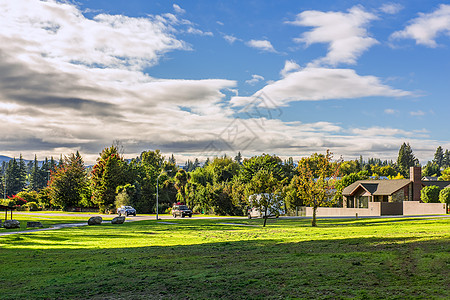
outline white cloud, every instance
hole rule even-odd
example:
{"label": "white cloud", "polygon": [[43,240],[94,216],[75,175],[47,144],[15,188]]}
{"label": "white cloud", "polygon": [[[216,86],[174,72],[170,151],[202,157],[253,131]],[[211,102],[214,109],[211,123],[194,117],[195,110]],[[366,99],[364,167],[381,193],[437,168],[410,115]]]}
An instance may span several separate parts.
{"label": "white cloud", "polygon": [[230,100],[233,106],[243,106],[252,102],[255,96],[262,93],[272,101],[274,106],[286,106],[289,102],[298,101],[314,101],[334,99],[342,99],[357,98],[375,96],[398,97],[411,95],[410,92],[394,89],[386,85],[382,84],[378,78],[373,76],[360,76],[354,70],[348,69],[332,69],[307,67],[299,71],[290,73],[280,80],[266,86],[251,97],[234,97]]}
{"label": "white cloud", "polygon": [[403,30],[395,32],[391,35],[391,39],[395,39],[410,38],[415,40],[417,44],[424,45],[430,47],[436,47],[437,45],[435,40],[440,34],[444,34],[450,37],[450,5],[441,4],[434,12],[426,14],[421,12],[418,17],[410,21],[410,24]]}
{"label": "white cloud", "polygon": [[179,6],[180,5],[174,4],[173,3],[173,8],[176,13],[179,14],[184,14],[186,11]]}
{"label": "white cloud", "polygon": [[269,52],[276,52],[270,41],[266,40],[251,40],[246,43],[249,47],[255,48],[262,51]]}
{"label": "white cloud", "polygon": [[232,44],[236,41],[239,40],[239,39],[231,35],[225,35],[223,36],[226,41],[231,44]]}
{"label": "white cloud", "polygon": [[[237,93],[235,81],[222,79],[184,80],[157,79],[144,73],[143,68],[155,65],[169,51],[190,49],[185,43],[177,38],[177,34],[184,33],[193,24],[170,14],[137,18],[100,14],[91,19],[85,17],[77,7],[66,2],[22,0],[0,2],[0,113],[0,154],[15,156],[21,152],[28,158],[65,154],[79,149],[87,163],[93,163],[103,147],[118,139],[124,143],[127,157],[132,157],[144,150],[159,148],[168,153],[178,153],[180,158],[186,155],[205,157],[200,153],[211,143],[220,142],[218,150],[230,154],[244,150],[246,156],[267,153],[297,157],[332,148],[335,155],[373,155],[395,157],[403,137],[408,137],[413,147],[434,151],[438,145],[448,146],[433,140],[420,140],[407,132],[397,131],[395,136],[388,135],[389,129],[380,135],[379,130],[357,129],[352,131],[332,122],[286,122],[270,117],[261,116],[233,123],[235,111],[225,105],[225,91]],[[381,84],[377,77],[357,75],[352,69],[300,68],[293,61],[287,61],[282,72],[283,78],[268,85],[261,90],[273,99],[277,105],[285,105],[291,101],[354,98],[369,96],[402,96],[410,94]],[[225,139],[233,148],[220,144]],[[254,141],[250,144],[238,144],[239,141]],[[236,105],[238,98],[234,97],[232,103]],[[233,139],[233,133],[238,135],[239,139]]]}
{"label": "white cloud", "polygon": [[404,8],[403,6],[397,3],[385,3],[380,7],[380,11],[381,11],[387,14],[396,14]]}
{"label": "white cloud", "polygon": [[396,110],[392,109],[385,109],[384,112],[386,114],[395,114],[396,112]]}
{"label": "white cloud", "polygon": [[424,116],[426,113],[420,110],[416,111],[411,111],[410,114],[412,116]]}
{"label": "white cloud", "polygon": [[355,6],[348,10],[348,13],[338,12],[305,11],[298,14],[295,21],[287,22],[292,25],[314,27],[314,29],[305,33],[299,38],[293,39],[297,42],[304,43],[308,46],[315,43],[325,43],[329,44],[327,56],[314,61],[313,65],[319,65],[323,64],[335,66],[340,63],[355,64],[357,59],[362,53],[375,44],[378,43],[374,38],[370,37],[366,29],[370,21],[377,19],[375,15],[365,11],[359,6]]}
{"label": "white cloud", "polygon": [[298,64],[291,60],[287,60],[285,63],[285,64],[284,68],[280,71],[280,75],[283,77],[285,77],[291,72],[300,70],[300,66]]}
{"label": "white cloud", "polygon": [[253,76],[252,74],[252,79],[246,80],[245,82],[250,85],[253,85],[259,82],[260,81],[264,80],[264,77],[259,75],[254,74]]}
{"label": "white cloud", "polygon": [[0,119],[0,147],[6,154],[16,152],[51,155],[60,150],[69,151],[78,150],[87,155],[86,160],[92,162],[101,149],[117,139],[122,140],[130,153],[138,153],[145,149],[160,147],[176,149],[176,145],[190,141],[194,145],[199,136],[205,137],[212,127],[227,123],[233,112],[219,103],[226,96],[221,91],[236,87],[236,81],[217,79],[195,80],[170,80],[153,78],[141,72],[144,67],[157,64],[162,55],[168,51],[189,49],[183,41],[177,39],[175,33],[185,31],[175,26],[189,25],[189,21],[176,19],[171,15],[131,18],[126,16],[101,14],[89,19],[83,16],[75,5],[51,1],[12,1],[0,3],[0,40]]}
{"label": "white cloud", "polygon": [[190,27],[189,27],[187,31],[187,33],[191,34],[207,36],[213,36],[213,33],[211,32],[206,32],[196,28]]}

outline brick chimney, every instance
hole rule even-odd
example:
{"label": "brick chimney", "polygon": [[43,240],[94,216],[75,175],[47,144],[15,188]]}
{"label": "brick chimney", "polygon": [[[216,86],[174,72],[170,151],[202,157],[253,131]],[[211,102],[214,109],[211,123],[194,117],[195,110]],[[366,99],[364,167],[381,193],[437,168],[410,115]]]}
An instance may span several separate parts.
{"label": "brick chimney", "polygon": [[421,192],[422,186],[422,182],[421,180],[422,176],[421,171],[421,167],[410,167],[410,180],[412,183],[412,200],[415,201],[420,201]]}

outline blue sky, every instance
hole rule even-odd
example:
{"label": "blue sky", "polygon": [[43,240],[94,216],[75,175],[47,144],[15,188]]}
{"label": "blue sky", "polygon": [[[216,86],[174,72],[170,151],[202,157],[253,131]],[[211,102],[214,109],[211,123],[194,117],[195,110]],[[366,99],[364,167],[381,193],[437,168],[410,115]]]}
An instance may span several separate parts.
{"label": "blue sky", "polygon": [[88,162],[92,162],[101,150],[116,140],[122,141],[126,156],[132,157],[147,149],[160,149],[167,155],[174,153],[180,162],[188,158],[228,154],[234,156],[239,150],[246,156],[267,153],[296,158],[329,149],[337,156],[352,159],[360,156],[395,160],[401,143],[409,142],[422,163],[431,159],[437,146],[450,147],[448,127],[450,78],[450,5],[442,1],[186,1],[181,2],[132,0],[124,1],[99,0],[58,1],[21,0],[0,2],[1,47],[0,56],[0,154],[15,156],[22,152],[25,157],[57,156],[79,150]]}

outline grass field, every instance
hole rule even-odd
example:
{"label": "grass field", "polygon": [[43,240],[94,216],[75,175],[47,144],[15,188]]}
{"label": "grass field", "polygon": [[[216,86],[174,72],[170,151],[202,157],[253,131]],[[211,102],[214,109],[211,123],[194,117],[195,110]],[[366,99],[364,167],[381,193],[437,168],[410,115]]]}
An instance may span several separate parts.
{"label": "grass field", "polygon": [[262,220],[223,220],[179,219],[162,222],[150,221],[132,222],[121,225],[104,224],[99,226],[73,228],[0,237],[0,299],[210,299],[214,298],[237,299],[293,298],[332,299],[356,298],[361,299],[450,299],[450,218],[426,219],[397,218],[393,219],[349,219],[319,220],[319,228],[310,228],[310,219],[270,220],[266,228],[261,227]]}

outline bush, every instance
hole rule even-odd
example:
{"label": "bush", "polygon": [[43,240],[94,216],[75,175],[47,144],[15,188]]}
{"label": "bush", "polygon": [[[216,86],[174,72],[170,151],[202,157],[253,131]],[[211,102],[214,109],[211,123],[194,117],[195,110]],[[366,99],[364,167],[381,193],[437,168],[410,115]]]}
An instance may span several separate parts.
{"label": "bush", "polygon": [[9,207],[13,207],[15,204],[14,200],[8,199],[4,199],[1,201],[1,205],[7,206]]}
{"label": "bush", "polygon": [[15,195],[11,197],[8,198],[13,201],[13,206],[21,206],[26,204],[27,202],[26,200],[21,197],[17,195]]}
{"label": "bush", "polygon": [[16,196],[21,198],[25,200],[27,203],[30,202],[38,202],[38,193],[35,191],[24,191],[17,193]]}
{"label": "bush", "polygon": [[445,203],[449,205],[450,205],[450,187],[448,187],[443,189],[442,189],[439,194],[439,200],[441,203]]}
{"label": "bush", "polygon": [[438,186],[427,186],[421,189],[421,200],[425,203],[439,203],[439,196],[440,190]]}
{"label": "bush", "polygon": [[28,202],[26,206],[27,207],[29,211],[35,211],[39,210],[38,204],[35,202]]}

